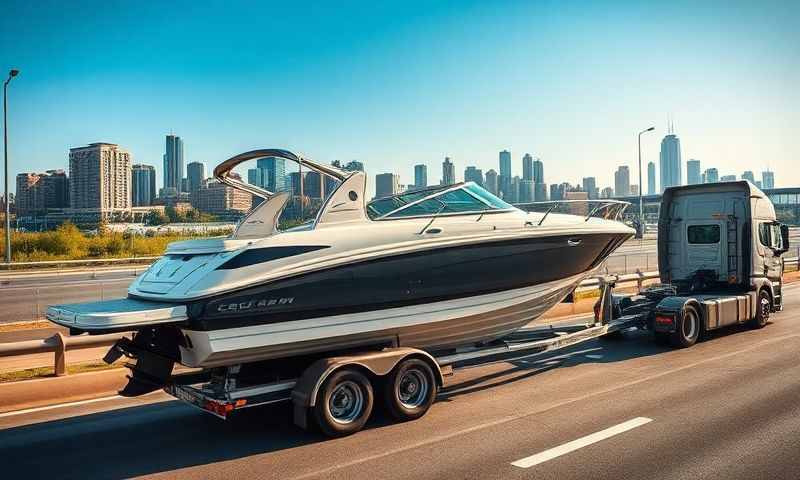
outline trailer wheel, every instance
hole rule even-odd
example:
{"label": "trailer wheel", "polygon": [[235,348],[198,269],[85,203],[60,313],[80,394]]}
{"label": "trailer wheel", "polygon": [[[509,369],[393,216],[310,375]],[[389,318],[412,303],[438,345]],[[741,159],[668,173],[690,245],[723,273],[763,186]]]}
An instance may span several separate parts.
{"label": "trailer wheel", "polygon": [[341,437],[355,433],[362,429],[372,412],[374,397],[373,390],[370,380],[362,373],[354,369],[346,368],[335,372],[324,382],[318,393],[316,404],[313,409],[315,419],[323,433],[332,437]]}
{"label": "trailer wheel", "polygon": [[695,344],[699,336],[701,327],[700,316],[698,311],[693,305],[686,305],[683,309],[682,315],[679,316],[675,331],[670,334],[670,341],[673,346],[679,348],[686,348]]}
{"label": "trailer wheel", "polygon": [[406,421],[418,419],[426,413],[436,398],[437,390],[437,383],[432,369],[428,363],[417,358],[410,358],[402,362],[386,377],[384,385],[384,399],[387,409],[391,416],[400,421]]}
{"label": "trailer wheel", "polygon": [[763,328],[769,321],[770,313],[772,309],[772,304],[770,295],[765,289],[759,290],[758,303],[756,310],[756,317],[750,321],[750,326],[755,329]]}

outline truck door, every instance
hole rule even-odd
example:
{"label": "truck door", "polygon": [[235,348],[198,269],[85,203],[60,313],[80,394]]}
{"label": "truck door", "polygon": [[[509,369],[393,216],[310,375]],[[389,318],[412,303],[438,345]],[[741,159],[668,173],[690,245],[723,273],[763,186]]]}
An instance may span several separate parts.
{"label": "truck door", "polygon": [[686,264],[688,272],[695,272],[701,270],[711,270],[717,273],[717,280],[726,281],[728,272],[727,249],[727,230],[725,220],[694,220],[686,222]]}
{"label": "truck door", "polygon": [[[782,270],[781,252],[783,251],[782,238],[780,226],[777,222],[763,221],[759,223],[758,235],[760,245],[759,252],[762,256],[763,274],[769,279],[775,281],[781,280]],[[757,274],[762,272],[753,272]]]}

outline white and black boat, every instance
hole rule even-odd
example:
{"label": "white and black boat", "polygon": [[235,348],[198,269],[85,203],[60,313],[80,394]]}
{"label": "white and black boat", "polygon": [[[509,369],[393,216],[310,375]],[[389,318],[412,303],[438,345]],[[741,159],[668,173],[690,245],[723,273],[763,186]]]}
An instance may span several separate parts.
{"label": "white and black boat", "polygon": [[[507,335],[532,321],[572,292],[579,283],[598,269],[603,260],[635,232],[616,219],[626,204],[610,202],[582,215],[521,211],[470,182],[419,190],[365,202],[365,173],[345,172],[283,150],[267,149],[243,153],[220,164],[213,173],[218,180],[266,199],[249,213],[230,237],[184,241],[170,244],[165,255],[132,283],[126,300],[49,307],[47,319],[80,332],[100,333],[135,330],[134,340],[123,339],[109,352],[108,361],[124,354],[137,359],[130,384],[122,394],[135,395],[163,387],[175,364],[208,368],[382,346],[409,346],[435,353],[464,346],[479,345]],[[280,232],[276,223],[290,195],[270,192],[242,182],[230,173],[241,162],[269,156],[287,159],[341,182],[326,200],[313,222]]]}

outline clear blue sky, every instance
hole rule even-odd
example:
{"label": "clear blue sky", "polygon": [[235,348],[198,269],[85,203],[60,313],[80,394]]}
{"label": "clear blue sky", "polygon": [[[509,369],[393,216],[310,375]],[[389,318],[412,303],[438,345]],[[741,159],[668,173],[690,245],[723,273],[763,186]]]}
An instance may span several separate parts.
{"label": "clear blue sky", "polygon": [[657,159],[658,145],[671,115],[682,142],[684,159],[695,158],[725,174],[774,169],[778,185],[800,185],[798,150],[800,115],[800,2],[560,2],[323,2],[293,7],[287,2],[56,2],[4,1],[0,7],[0,68],[22,70],[11,86],[11,172],[66,168],[68,149],[98,140],[118,143],[132,152],[136,163],[154,164],[160,172],[165,133],[174,132],[184,138],[186,161],[203,161],[209,169],[232,154],[258,147],[285,147],[322,161],[360,159],[371,174],[394,170],[405,184],[413,181],[413,164],[427,163],[430,183],[439,181],[443,156],[452,156],[459,178],[467,165],[497,169],[497,151],[511,149],[515,173],[521,173],[521,157],[526,151],[544,160],[546,182],[577,181],[585,175],[597,176],[599,188],[612,184],[615,166],[627,163],[635,175],[636,131],[654,124],[657,130],[643,141],[645,161]]}

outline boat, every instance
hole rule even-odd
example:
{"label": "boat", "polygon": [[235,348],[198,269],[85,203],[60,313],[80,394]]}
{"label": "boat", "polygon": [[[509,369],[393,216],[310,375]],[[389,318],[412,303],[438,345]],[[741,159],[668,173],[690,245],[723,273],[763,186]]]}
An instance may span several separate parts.
{"label": "boat", "polygon": [[[483,344],[508,335],[533,321],[572,292],[580,282],[592,275],[615,249],[635,233],[618,219],[627,203],[610,201],[589,211],[572,208],[572,214],[522,211],[471,182],[414,190],[366,202],[366,174],[321,164],[286,150],[260,149],[237,155],[220,164],[213,173],[218,181],[265,199],[244,218],[229,237],[181,241],[170,244],[165,253],[130,285],[127,298],[86,304],[54,305],[47,309],[47,319],[77,332],[101,333],[135,331],[134,339],[122,338],[105,359],[112,362],[123,354],[136,360],[131,381],[122,394],[137,395],[164,386],[175,364],[205,369],[363,348],[408,346],[434,353]],[[243,182],[232,170],[243,162],[264,157],[279,157],[339,181],[312,221],[282,231],[277,222],[290,197],[288,192],[272,192]]]}

